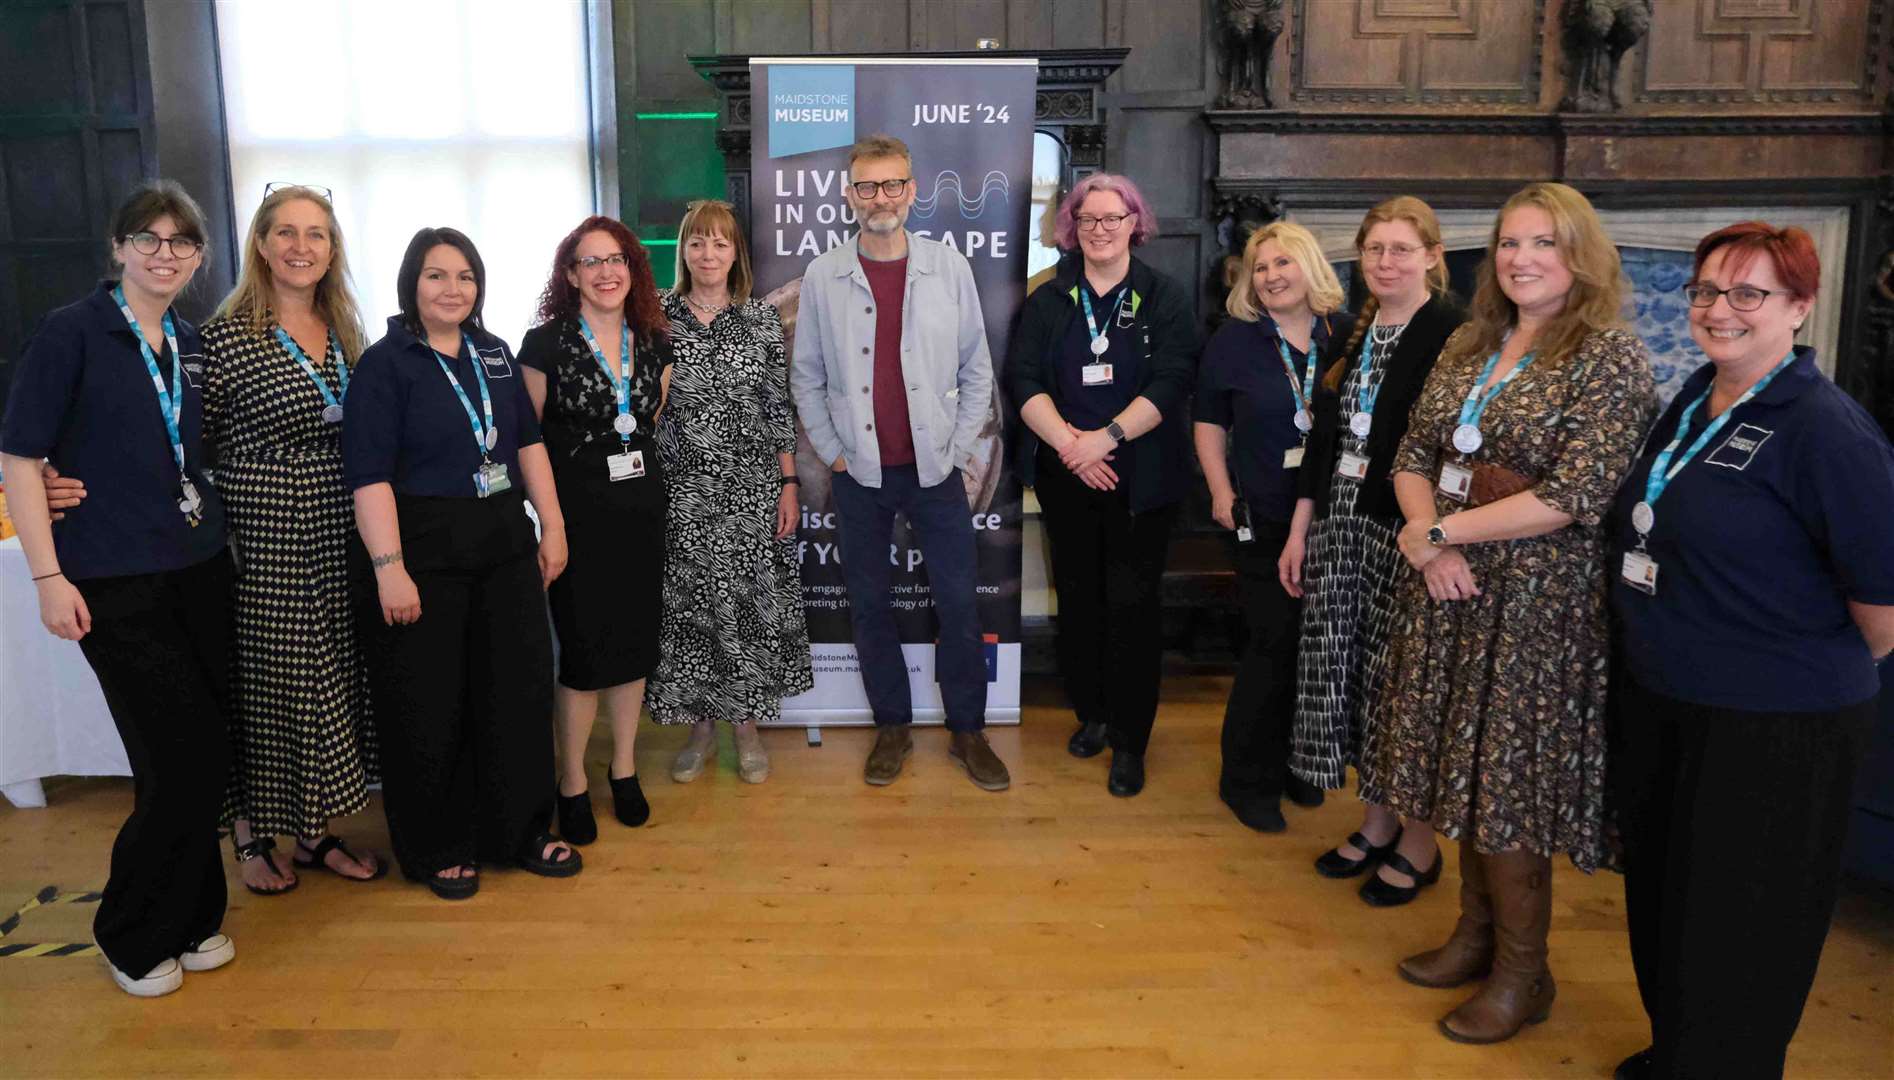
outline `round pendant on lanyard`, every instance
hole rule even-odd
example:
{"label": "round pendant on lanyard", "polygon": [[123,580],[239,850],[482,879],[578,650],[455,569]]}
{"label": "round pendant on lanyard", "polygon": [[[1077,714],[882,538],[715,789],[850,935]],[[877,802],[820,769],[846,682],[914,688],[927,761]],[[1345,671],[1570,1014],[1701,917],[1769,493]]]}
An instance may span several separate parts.
{"label": "round pendant on lanyard", "polygon": [[1641,500],[1633,507],[1631,518],[1634,529],[1641,535],[1648,535],[1654,526],[1655,516],[1653,506],[1647,501]]}
{"label": "round pendant on lanyard", "polygon": [[1478,451],[1483,444],[1483,437],[1478,426],[1470,423],[1457,425],[1452,435],[1452,443],[1455,449],[1464,454],[1472,454]]}
{"label": "round pendant on lanyard", "polygon": [[498,435],[497,426],[486,429],[484,436],[484,445],[487,451],[492,452],[497,448],[498,440]]}
{"label": "round pendant on lanyard", "polygon": [[181,511],[194,514],[202,509],[203,503],[201,495],[192,481],[187,477],[181,477],[180,484],[181,497],[178,504]]}
{"label": "round pendant on lanyard", "polygon": [[620,414],[615,417],[613,423],[613,430],[621,436],[630,436],[636,431],[636,423],[634,417],[629,414]]}
{"label": "round pendant on lanyard", "polygon": [[1313,422],[1312,416],[1309,410],[1304,407],[1296,411],[1293,419],[1294,425],[1299,432],[1306,433],[1312,430]]}
{"label": "round pendant on lanyard", "polygon": [[344,413],[343,407],[339,404],[325,406],[321,412],[321,419],[327,424],[338,424],[342,422]]}
{"label": "round pendant on lanyard", "polygon": [[1101,334],[1091,339],[1089,349],[1094,356],[1103,356],[1110,347],[1110,341],[1107,335]]}
{"label": "round pendant on lanyard", "polygon": [[1372,427],[1372,414],[1366,411],[1357,411],[1352,416],[1349,423],[1350,430],[1356,437],[1364,439],[1368,437]]}

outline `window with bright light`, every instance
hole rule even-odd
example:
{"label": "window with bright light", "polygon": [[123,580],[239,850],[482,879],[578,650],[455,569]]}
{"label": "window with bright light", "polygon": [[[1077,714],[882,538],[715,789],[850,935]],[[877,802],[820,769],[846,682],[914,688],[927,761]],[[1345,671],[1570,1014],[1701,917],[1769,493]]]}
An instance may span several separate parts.
{"label": "window with bright light", "polygon": [[395,278],[409,238],[421,227],[450,226],[468,233],[480,250],[488,272],[484,324],[515,347],[529,326],[559,238],[594,210],[584,4],[507,0],[332,0],[316,4],[278,0],[217,0],[217,13],[235,212],[240,236],[271,181],[331,188],[370,340],[379,338],[397,305]]}

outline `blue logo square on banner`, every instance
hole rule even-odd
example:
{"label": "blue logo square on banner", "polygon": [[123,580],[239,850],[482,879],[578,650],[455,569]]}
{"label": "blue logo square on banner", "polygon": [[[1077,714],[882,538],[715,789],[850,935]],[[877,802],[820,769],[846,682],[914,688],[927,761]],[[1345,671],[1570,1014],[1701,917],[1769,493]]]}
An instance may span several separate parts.
{"label": "blue logo square on banner", "polygon": [[767,137],[768,155],[773,158],[850,145],[855,141],[855,69],[853,65],[779,65],[770,65]]}

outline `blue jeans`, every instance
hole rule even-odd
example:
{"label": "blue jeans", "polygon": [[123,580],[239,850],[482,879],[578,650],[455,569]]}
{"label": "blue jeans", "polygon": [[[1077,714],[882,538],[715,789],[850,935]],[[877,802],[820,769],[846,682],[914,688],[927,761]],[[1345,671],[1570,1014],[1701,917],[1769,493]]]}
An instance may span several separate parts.
{"label": "blue jeans", "polygon": [[845,473],[835,475],[831,492],[839,517],[839,537],[853,633],[866,694],[877,726],[912,722],[912,707],[908,671],[894,617],[890,590],[892,570],[889,556],[895,512],[905,515],[921,552],[939,626],[935,663],[949,731],[982,730],[988,683],[976,603],[976,547],[963,478],[957,468],[938,486],[921,487],[914,465],[883,468],[881,488],[866,488]]}

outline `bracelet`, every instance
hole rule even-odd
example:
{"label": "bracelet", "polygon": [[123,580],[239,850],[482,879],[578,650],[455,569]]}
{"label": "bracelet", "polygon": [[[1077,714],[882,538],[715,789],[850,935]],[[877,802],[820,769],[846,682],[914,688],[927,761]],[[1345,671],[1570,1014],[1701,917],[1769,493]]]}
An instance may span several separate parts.
{"label": "bracelet", "polygon": [[55,577],[62,576],[64,571],[54,571],[47,574],[35,576],[30,580],[37,582]]}
{"label": "bracelet", "polygon": [[780,477],[780,486],[785,487],[793,484],[799,486],[799,479],[795,474]]}

